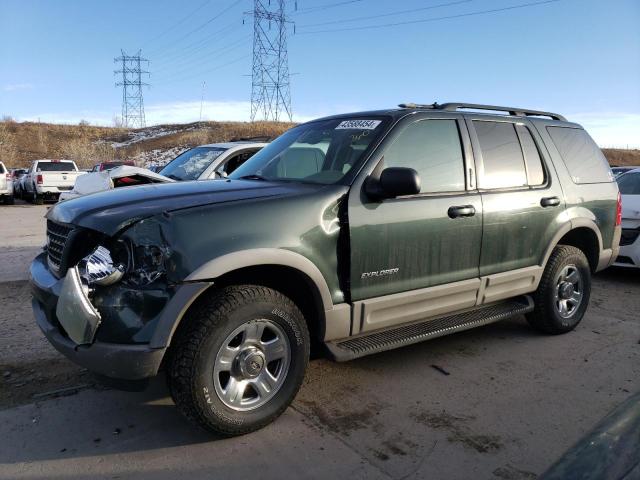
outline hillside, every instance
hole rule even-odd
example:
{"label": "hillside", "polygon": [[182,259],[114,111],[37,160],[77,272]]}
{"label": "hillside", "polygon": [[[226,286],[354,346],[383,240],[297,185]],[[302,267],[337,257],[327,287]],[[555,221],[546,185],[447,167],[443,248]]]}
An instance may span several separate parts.
{"label": "hillside", "polygon": [[155,162],[165,163],[182,150],[202,144],[228,141],[235,138],[244,138],[262,136],[275,137],[294,125],[289,123],[261,122],[248,123],[240,122],[201,122],[189,124],[164,125],[137,129],[92,126],[84,124],[80,125],[65,125],[4,120],[0,124],[0,159],[9,167],[26,167],[31,160],[45,158],[62,158],[75,160],[81,168],[88,168],[99,162],[117,159],[132,159],[140,166]]}
{"label": "hillside", "polygon": [[[31,160],[43,158],[63,158],[75,160],[81,168],[89,168],[99,162],[117,159],[131,159],[141,166],[152,164],[164,164],[185,149],[202,144],[228,141],[234,138],[243,138],[263,136],[275,137],[294,125],[290,123],[260,122],[249,123],[239,122],[200,122],[188,124],[163,125],[137,129],[92,126],[87,124],[75,125],[66,125],[26,122],[17,122],[10,120],[0,121],[0,159],[9,167],[26,167]],[[611,165],[640,165],[640,150],[604,149],[604,153]]]}

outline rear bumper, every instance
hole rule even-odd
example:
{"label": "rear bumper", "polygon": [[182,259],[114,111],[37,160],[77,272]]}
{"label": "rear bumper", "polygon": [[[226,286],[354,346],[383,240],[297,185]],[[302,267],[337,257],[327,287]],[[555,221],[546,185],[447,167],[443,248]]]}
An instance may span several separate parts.
{"label": "rear bumper", "polygon": [[55,312],[63,284],[63,280],[56,279],[46,267],[46,254],[43,253],[35,259],[31,266],[32,307],[37,324],[51,344],[61,353],[75,363],[95,373],[112,379],[125,380],[143,380],[155,376],[158,371],[165,352],[166,348],[151,348],[149,344],[121,344],[96,341],[87,345],[79,345],[70,339],[58,321]]}

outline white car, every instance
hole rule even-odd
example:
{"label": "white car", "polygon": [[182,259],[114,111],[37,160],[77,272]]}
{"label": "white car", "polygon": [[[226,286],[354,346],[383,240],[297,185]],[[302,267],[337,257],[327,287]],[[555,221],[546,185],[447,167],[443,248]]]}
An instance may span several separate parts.
{"label": "white car", "polygon": [[178,181],[201,180],[219,178],[224,178],[266,145],[266,143],[239,141],[238,142],[218,143],[199,146],[186,151],[179,155],[157,173]]}
{"label": "white car", "polygon": [[175,180],[169,178],[158,174],[144,168],[126,165],[122,165],[111,169],[92,172],[78,177],[72,190],[60,193],[59,201],[67,200],[92,193],[108,190],[125,186],[132,186],[153,183],[166,183],[175,182]]}
{"label": "white car", "polygon": [[13,183],[10,171],[0,161],[0,197],[4,202],[6,204],[10,205],[14,203],[13,187]]}
{"label": "white car", "polygon": [[614,266],[633,267],[640,268],[640,168],[625,173],[617,178],[620,192],[622,199],[622,233],[620,243],[620,251]]}
{"label": "white car", "polygon": [[36,204],[41,204],[46,200],[53,200],[57,201],[59,196],[62,192],[71,190],[75,183],[77,177],[86,173],[79,170],[75,162],[68,160],[54,160],[44,159],[40,160],[34,160],[28,171],[21,180],[22,197]]}
{"label": "white car", "polygon": [[267,144],[254,142],[239,141],[234,142],[203,145],[188,150],[179,155],[156,173],[148,169],[123,165],[107,171],[93,172],[78,178],[72,190],[60,194],[60,200],[66,200],[89,194],[121,187],[139,185],[149,183],[162,183],[178,181],[201,180],[224,178]]}

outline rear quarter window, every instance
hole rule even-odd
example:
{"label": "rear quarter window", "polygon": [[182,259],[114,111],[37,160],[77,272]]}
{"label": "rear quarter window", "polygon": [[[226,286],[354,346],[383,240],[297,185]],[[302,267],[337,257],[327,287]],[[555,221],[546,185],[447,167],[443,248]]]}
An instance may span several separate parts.
{"label": "rear quarter window", "polygon": [[571,176],[574,183],[581,184],[613,182],[614,178],[608,163],[601,150],[583,129],[566,127],[547,127],[547,130],[560,154]]}

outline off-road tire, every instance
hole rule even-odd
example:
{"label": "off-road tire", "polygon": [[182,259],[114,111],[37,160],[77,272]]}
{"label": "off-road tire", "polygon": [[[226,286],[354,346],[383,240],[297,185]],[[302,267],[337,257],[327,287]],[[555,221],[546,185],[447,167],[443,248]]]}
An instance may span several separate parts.
{"label": "off-road tire", "polygon": [[[309,358],[309,332],[303,315],[291,300],[277,291],[262,286],[242,285],[222,288],[205,301],[195,305],[184,320],[172,342],[167,367],[167,378],[169,390],[178,409],[187,419],[209,431],[222,436],[242,435],[262,428],[280,416],[295,397],[302,383]],[[223,403],[216,392],[213,377],[213,367],[218,351],[229,334],[246,322],[255,319],[266,319],[275,323],[284,331],[288,339],[291,355],[289,367],[284,382],[278,391],[266,404],[250,411],[236,411]]]}
{"label": "off-road tire", "polygon": [[[534,310],[526,315],[529,325],[542,332],[555,335],[566,333],[574,329],[581,321],[588,307],[591,287],[591,273],[588,261],[584,253],[579,249],[573,246],[559,245],[553,250],[545,268],[537,290],[533,295],[534,305]],[[555,295],[557,287],[557,279],[561,271],[568,265],[575,265],[579,271],[583,285],[583,296],[580,304],[569,318],[563,318],[559,313],[555,304]]]}

